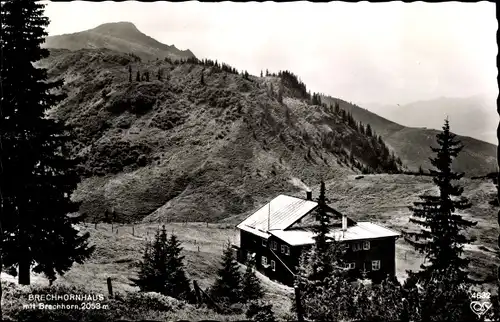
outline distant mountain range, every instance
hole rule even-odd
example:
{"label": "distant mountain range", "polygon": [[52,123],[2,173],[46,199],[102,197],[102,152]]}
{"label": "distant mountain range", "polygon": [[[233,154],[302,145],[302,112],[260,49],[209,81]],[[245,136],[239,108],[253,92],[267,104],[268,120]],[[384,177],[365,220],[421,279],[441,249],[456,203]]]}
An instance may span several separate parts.
{"label": "distant mountain range", "polygon": [[409,127],[423,127],[440,130],[442,126],[444,118],[448,116],[450,123],[453,132],[461,135],[468,136],[494,144],[499,144],[496,135],[496,130],[498,126],[499,118],[497,111],[496,95],[481,94],[469,97],[461,98],[456,98],[442,97],[431,100],[419,101],[408,104],[400,105],[387,105],[372,103],[363,104],[366,108],[375,113],[390,120]]}
{"label": "distant mountain range", "polygon": [[144,60],[148,60],[163,59],[168,56],[171,60],[195,57],[193,53],[189,50],[182,50],[178,49],[173,45],[166,45],[140,32],[134,24],[129,22],[116,22],[103,24],[93,29],[70,34],[66,34],[47,37],[44,47],[58,49],[67,49],[71,50],[88,49],[105,48],[124,53],[132,53]]}

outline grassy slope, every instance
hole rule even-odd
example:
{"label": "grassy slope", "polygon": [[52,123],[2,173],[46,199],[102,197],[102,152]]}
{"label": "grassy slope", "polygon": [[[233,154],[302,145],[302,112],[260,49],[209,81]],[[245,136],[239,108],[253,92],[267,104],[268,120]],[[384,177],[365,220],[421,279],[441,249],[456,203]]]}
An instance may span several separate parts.
{"label": "grassy slope", "polygon": [[[80,128],[78,137],[81,143],[77,151],[90,157],[88,168],[105,173],[104,177],[93,176],[82,183],[75,195],[75,199],[84,201],[82,210],[93,216],[102,214],[104,208],[114,206],[118,214],[118,220],[129,221],[149,216],[146,220],[154,220],[158,218],[183,219],[190,221],[215,220],[252,210],[268,196],[283,192],[292,193],[299,189],[290,180],[297,178],[310,183],[318,182],[321,177],[328,179],[343,173],[356,173],[348,166],[338,163],[337,156],[322,145],[321,138],[330,130],[355,141],[362,141],[367,139],[353,131],[329,112],[288,97],[281,104],[268,95],[267,84],[278,80],[271,77],[246,80],[239,75],[229,74],[209,68],[204,70],[206,87],[199,84],[202,66],[188,64],[173,65],[160,61],[148,63],[133,63],[133,72],[148,70],[152,73],[151,82],[129,83],[127,65],[130,61],[129,57],[106,50],[83,50],[76,52],[58,50],[40,65],[48,67],[51,77],[64,77],[67,82],[63,90],[68,94],[68,98],[52,111],[52,115]],[[136,146],[148,160],[146,166],[138,167],[136,162],[113,173],[106,162],[116,162],[131,155],[114,154],[117,143]],[[163,81],[154,80],[154,75],[160,66],[166,72]]]}
{"label": "grassy slope", "polygon": [[[314,184],[322,178],[328,179],[357,172],[344,164],[324,145],[326,134],[332,131],[347,150],[352,141],[354,145],[366,142],[367,138],[347,127],[345,123],[327,109],[308,105],[294,98],[285,97],[283,105],[268,94],[269,82],[278,88],[277,78],[269,77],[245,79],[240,76],[193,64],[174,65],[161,61],[137,63],[129,56],[108,50],[83,50],[72,52],[65,50],[53,50],[51,56],[39,64],[48,68],[50,76],[54,78],[64,77],[66,83],[63,90],[69,96],[52,112],[52,116],[62,119],[79,128],[79,154],[90,156],[87,167],[106,176],[92,176],[84,181],[74,195],[75,199],[83,202],[82,211],[91,217],[102,216],[103,209],[115,207],[119,221],[134,221],[146,217],[147,221],[159,218],[181,219],[191,221],[217,221],[233,215],[250,212],[271,195],[296,192],[300,189],[291,181],[299,179],[308,184]],[[427,158],[433,137],[429,135],[425,144],[406,144],[410,137],[409,132],[414,132],[415,142],[422,142],[420,130],[402,127],[377,116],[371,116],[371,123],[374,129],[384,128],[388,136],[387,141],[399,153],[417,160]],[[480,154],[457,160],[461,167],[474,173],[484,171],[479,166],[491,163]],[[150,71],[150,82],[128,82],[128,64],[132,65],[134,80],[136,71]],[[160,67],[164,72],[164,77],[160,82],[155,76]],[[341,101],[342,108],[364,111]],[[206,86],[200,86],[200,78],[203,69]],[[113,164],[128,159],[124,167]],[[146,166],[138,166],[141,157],[145,160]],[[463,154],[471,154],[476,150],[466,149]],[[366,123],[362,115],[354,115]],[[363,148],[362,153],[370,153]]]}
{"label": "grassy slope", "polygon": [[[92,258],[83,265],[77,264],[64,276],[59,278],[53,285],[69,285],[86,288],[92,294],[107,294],[106,278],[111,276],[114,292],[125,293],[138,291],[137,287],[130,286],[129,277],[136,277],[138,260],[142,259],[142,254],[146,241],[152,239],[157,228],[158,224],[136,224],[133,237],[131,225],[120,226],[112,232],[109,224],[99,224],[96,230],[93,225],[81,226],[81,231],[88,231],[91,235],[91,242],[96,245],[96,250]],[[232,225],[211,224],[207,227],[205,223],[188,223],[187,225],[175,223],[166,223],[167,233],[175,232],[182,243],[184,250],[186,270],[190,279],[196,280],[202,289],[209,287],[215,280],[216,271],[220,264],[224,244],[229,240],[238,243],[238,237]],[[279,317],[284,318],[290,310],[291,304],[290,297],[292,293],[291,289],[271,281],[258,273],[266,292],[265,299],[274,305],[275,311]],[[206,310],[194,310],[192,312],[182,310],[173,314],[169,320],[178,320],[182,319],[195,320],[206,320]],[[39,276],[34,276],[34,284],[45,286],[49,283]],[[215,313],[208,311],[208,317],[219,320]],[[243,319],[243,316],[227,316],[232,320]],[[245,269],[242,265],[242,274]]]}
{"label": "grassy slope", "polygon": [[[327,192],[333,206],[358,221],[370,220],[397,230],[409,228],[408,219],[409,213],[407,206],[418,199],[418,195],[424,192],[435,191],[429,177],[419,177],[403,175],[368,175],[361,178],[354,175],[341,175],[327,182]],[[137,271],[137,263],[141,258],[143,248],[147,240],[152,238],[160,222],[153,224],[142,223],[135,225],[133,230],[130,224],[115,226],[113,232],[110,224],[99,224],[96,229],[90,224],[80,226],[81,232],[88,231],[91,235],[92,243],[96,245],[96,251],[89,261],[81,265],[77,264],[63,277],[57,280],[56,284],[69,285],[86,288],[93,292],[107,294],[106,277],[112,277],[114,291],[123,293],[137,291],[130,283],[129,278],[134,277]],[[166,231],[177,234],[184,248],[186,269],[191,279],[197,280],[202,288],[206,288],[214,282],[216,270],[219,266],[224,242],[230,241],[236,243],[240,242],[234,224],[242,220],[241,215],[227,219],[225,224],[187,223],[166,223]],[[474,277],[487,278],[494,277],[495,240],[496,232],[492,221],[497,209],[487,204],[496,190],[490,182],[466,179],[462,181],[465,188],[465,193],[475,205],[464,216],[478,222],[477,226],[469,231],[478,240],[466,248],[466,255],[472,258],[471,270]],[[290,288],[271,281],[259,274],[266,291],[266,299],[272,303],[279,318],[285,318],[290,309],[292,292]],[[422,260],[401,238],[397,243],[396,256],[397,275],[402,281],[406,276],[406,269],[417,269]],[[167,316],[171,319],[201,319],[213,313],[193,308],[173,312]],[[36,284],[48,284],[45,280],[35,276],[34,280]],[[318,195],[318,190],[315,185],[312,195]],[[237,316],[225,317],[234,320],[243,317]],[[224,317],[213,315],[213,319],[220,320]]]}
{"label": "grassy slope", "polygon": [[[418,169],[419,165],[425,169],[432,168],[428,159],[430,150],[428,146],[435,146],[435,137],[438,131],[429,129],[406,127],[390,121],[371,112],[342,100],[336,99],[329,97],[325,97],[324,101],[328,104],[334,101],[338,101],[341,108],[351,111],[355,119],[371,126],[397,154],[410,169]],[[465,147],[462,153],[457,159],[454,165],[455,170],[465,172],[467,176],[475,176],[490,172],[496,171],[496,146],[492,144],[472,138],[464,136],[458,136]],[[453,123],[451,123],[451,128],[453,132]]]}

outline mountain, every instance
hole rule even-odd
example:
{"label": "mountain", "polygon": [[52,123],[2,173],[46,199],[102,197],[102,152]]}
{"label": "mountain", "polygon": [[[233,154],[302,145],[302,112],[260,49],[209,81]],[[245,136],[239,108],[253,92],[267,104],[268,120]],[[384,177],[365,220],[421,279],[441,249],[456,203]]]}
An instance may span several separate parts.
{"label": "mountain", "polygon": [[43,47],[47,48],[77,50],[82,49],[86,49],[105,48],[124,53],[132,53],[144,60],[148,60],[163,59],[167,57],[171,59],[183,59],[195,56],[190,50],[179,50],[173,45],[165,45],[139,31],[135,25],[129,22],[116,22],[103,24],[93,29],[70,34],[51,36],[47,37]]}
{"label": "mountain", "polygon": [[408,104],[398,106],[371,104],[365,106],[370,110],[388,119],[406,126],[413,127],[425,127],[433,129],[441,129],[443,119],[448,116],[451,124],[455,133],[462,135],[468,136],[494,144],[499,144],[496,135],[496,130],[499,120],[496,108],[496,96],[483,94],[462,98],[455,98],[441,97],[433,100],[419,101]]}
{"label": "mountain", "polygon": [[[115,209],[118,222],[173,220],[217,221],[253,210],[274,195],[282,193],[297,193],[324,180],[336,180],[350,174],[399,172],[403,165],[415,170],[420,166],[429,167],[430,146],[434,144],[437,131],[405,127],[337,98],[323,97],[323,104],[315,102],[297,76],[290,73],[262,77],[240,74],[231,66],[211,61],[200,61],[193,56],[176,62],[170,55],[158,60],[138,59],[135,55],[147,53],[154,47],[172,49],[142,34],[130,23],[104,24],[92,30],[65,36],[67,48],[51,49],[51,55],[36,64],[47,69],[50,79],[65,79],[62,91],[67,97],[48,114],[73,126],[77,134],[77,141],[72,148],[75,155],[82,157],[82,181],[72,198],[82,203],[80,210],[90,220],[102,218],[104,209]],[[494,145],[460,136],[466,148],[453,167],[471,176],[488,174],[496,169],[496,150]],[[332,106],[336,101],[349,115],[336,112]],[[363,130],[367,124],[381,137],[369,135]],[[136,51],[131,55],[132,44],[139,44]],[[94,39],[90,46],[81,39]]]}
{"label": "mountain", "polygon": [[[73,150],[84,159],[82,173],[86,177],[74,195],[75,200],[83,201],[81,211],[91,218],[103,215],[103,209],[115,208],[119,221],[181,219],[192,221],[206,220],[213,221],[253,209],[273,194],[298,192],[306,185],[317,184],[321,178],[330,179],[343,175],[360,173],[369,169],[373,172],[396,171],[398,167],[397,161],[378,140],[360,133],[328,108],[310,104],[295,96],[290,86],[283,87],[283,103],[279,102],[279,77],[257,77],[241,75],[226,65],[199,62],[193,58],[191,62],[174,62],[167,60],[139,62],[129,55],[106,49],[85,49],[76,51],[52,50],[50,57],[38,63],[47,69],[51,79],[64,78],[65,84],[61,90],[68,97],[49,112],[50,116],[64,121],[76,128],[78,141]],[[137,82],[135,78],[136,71],[143,75],[150,71],[150,80]],[[132,70],[132,82],[129,81],[129,65]],[[156,75],[159,71],[164,72],[160,81]]]}
{"label": "mountain", "polygon": [[[401,159],[410,169],[415,170],[421,166],[424,170],[432,167],[429,160],[430,152],[429,146],[436,146],[436,135],[440,131],[432,129],[412,127],[407,127],[391,121],[355,104],[327,96],[323,96],[323,101],[329,104],[339,103],[340,107],[352,113],[353,117],[357,120],[370,125],[375,132],[383,138],[386,143]],[[497,170],[496,160],[497,146],[471,137],[458,135],[458,137],[465,146],[458,158],[453,162],[453,169],[457,171],[462,171],[466,173],[466,176],[475,176],[484,173],[493,172]],[[428,119],[435,124],[437,129],[441,129],[445,116],[434,116],[435,120]],[[455,124],[451,118],[450,123],[451,131],[455,133]],[[493,130],[498,126],[498,118],[496,115],[493,121],[494,125]],[[481,115],[480,109],[475,115]],[[483,120],[482,122],[491,122],[491,120]]]}

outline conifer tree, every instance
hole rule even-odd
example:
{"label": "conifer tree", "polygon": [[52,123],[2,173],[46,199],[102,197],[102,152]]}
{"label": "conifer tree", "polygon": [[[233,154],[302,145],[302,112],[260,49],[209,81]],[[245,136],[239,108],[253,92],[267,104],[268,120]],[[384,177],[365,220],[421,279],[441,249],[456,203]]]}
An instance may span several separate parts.
{"label": "conifer tree", "polygon": [[190,288],[189,281],[186,276],[183,261],[184,257],[180,255],[182,248],[174,233],[167,240],[167,234],[164,225],[161,230],[157,231],[153,244],[147,244],[140,267],[138,278],[132,278],[131,280],[135,286],[138,286],[141,291],[148,292],[156,292],[179,299],[190,301],[193,299],[193,294]]}
{"label": "conifer tree", "polygon": [[138,278],[132,278],[131,280],[136,287],[137,285],[142,292],[157,292],[163,294],[165,293],[165,281],[167,280],[166,273],[166,265],[168,258],[167,254],[168,250],[167,237],[164,225],[162,231],[158,230],[155,235],[154,242],[147,244],[143,255],[143,259],[139,266]]}
{"label": "conifer tree", "polygon": [[201,85],[205,85],[204,77],[204,73],[202,69],[200,79],[200,83]]}
{"label": "conifer tree", "polygon": [[261,69],[260,76],[261,77],[263,77],[263,71]]}
{"label": "conifer tree", "polygon": [[335,105],[335,111],[338,115],[340,112],[340,107],[338,102],[336,100]]}
{"label": "conifer tree", "polygon": [[318,223],[313,230],[316,234],[314,238],[315,242],[315,250],[313,260],[313,275],[310,279],[323,280],[333,273],[333,263],[329,249],[331,238],[326,235],[329,233],[329,225],[330,221],[326,211],[327,200],[325,194],[325,183],[321,180],[320,187],[320,193],[317,199],[318,206],[316,212],[316,219]]}
{"label": "conifer tree", "polygon": [[141,81],[141,76],[139,70],[138,70],[136,74],[136,81],[139,82]]}
{"label": "conifer tree", "polygon": [[369,137],[371,137],[373,133],[372,134],[372,130],[370,124],[367,124],[366,127],[366,135]]}
{"label": "conifer tree", "polygon": [[149,76],[149,71],[146,71],[145,74],[145,79],[148,83],[150,79]]}
{"label": "conifer tree", "polygon": [[429,264],[427,265],[422,264],[420,272],[413,273],[421,280],[428,281],[444,274],[456,277],[458,283],[469,281],[466,270],[470,260],[462,257],[464,245],[472,240],[463,235],[462,231],[477,224],[464,219],[456,211],[470,208],[471,204],[466,197],[462,196],[463,188],[458,184],[453,183],[463,178],[464,173],[457,173],[452,170],[452,162],[464,147],[454,134],[450,132],[449,122],[446,118],[442,131],[436,135],[438,148],[430,147],[437,156],[429,159],[436,170],[430,169],[429,171],[434,183],[439,189],[439,196],[424,194],[420,196],[422,200],[409,207],[413,214],[409,221],[423,227],[421,231],[416,233],[404,232],[405,240],[421,253],[426,254]]}
{"label": "conifer tree", "polygon": [[242,287],[242,298],[244,302],[258,300],[263,297],[263,291],[259,280],[255,273],[254,266],[255,268],[255,259],[250,259],[252,260],[247,261],[247,266],[244,276],[243,274]]}
{"label": "conifer tree", "polygon": [[284,89],[283,82],[284,81],[280,80],[277,96],[277,99],[279,103],[283,103],[283,99]]}
{"label": "conifer tree", "polygon": [[191,302],[193,299],[193,293],[190,287],[190,282],[186,276],[185,269],[183,262],[184,258],[181,254],[182,250],[181,244],[176,235],[171,234],[167,244],[168,257],[167,262],[167,280],[165,284],[166,295]]}
{"label": "conifer tree", "polygon": [[160,68],[158,69],[157,78],[160,82],[161,81],[163,77],[163,70]]}
{"label": "conifer tree", "polygon": [[131,84],[132,80],[132,68],[130,64],[128,68],[129,76],[129,81]]}
{"label": "conifer tree", "polygon": [[79,205],[71,201],[70,197],[78,184],[77,161],[69,156],[70,144],[74,137],[70,128],[59,122],[45,117],[45,112],[64,97],[53,92],[63,85],[63,80],[49,83],[46,69],[34,67],[33,63],[49,56],[49,50],[40,47],[47,35],[45,28],[49,22],[44,15],[44,4],[33,1],[8,0],[1,3],[1,70],[2,98],[0,120],[0,137],[2,142],[0,189],[2,193],[1,223],[3,228],[1,253],[3,266],[18,266],[19,284],[30,284],[30,270],[39,273],[44,273],[51,282],[70,269],[74,262],[81,263],[91,255],[93,248],[88,245],[88,232],[81,237],[66,214],[76,212]]}
{"label": "conifer tree", "polygon": [[233,304],[241,301],[241,287],[242,277],[239,271],[239,266],[234,257],[229,242],[223,253],[221,265],[217,272],[217,278],[210,291],[211,295],[222,302]]}

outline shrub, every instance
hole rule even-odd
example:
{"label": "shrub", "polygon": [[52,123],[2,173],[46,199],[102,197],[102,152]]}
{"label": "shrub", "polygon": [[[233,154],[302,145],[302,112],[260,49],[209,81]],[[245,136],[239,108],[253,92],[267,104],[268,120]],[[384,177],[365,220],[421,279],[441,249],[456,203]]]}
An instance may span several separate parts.
{"label": "shrub", "polygon": [[141,164],[146,165],[149,161],[147,156],[152,151],[149,147],[143,144],[132,144],[126,141],[110,141],[100,143],[91,150],[86,159],[85,166],[87,173],[97,175],[102,175],[108,173],[117,173],[122,171],[125,167],[129,166],[135,168]]}
{"label": "shrub", "polygon": [[160,311],[173,311],[178,310],[185,306],[185,303],[170,297],[168,297],[156,292],[139,292],[137,293],[131,293],[126,296],[124,300],[130,308],[141,309],[146,309]]}
{"label": "shrub", "polygon": [[247,318],[253,320],[253,321],[266,322],[273,322],[277,321],[272,310],[272,304],[267,304],[263,302],[259,301],[255,302],[252,302],[249,306],[245,314]]}

